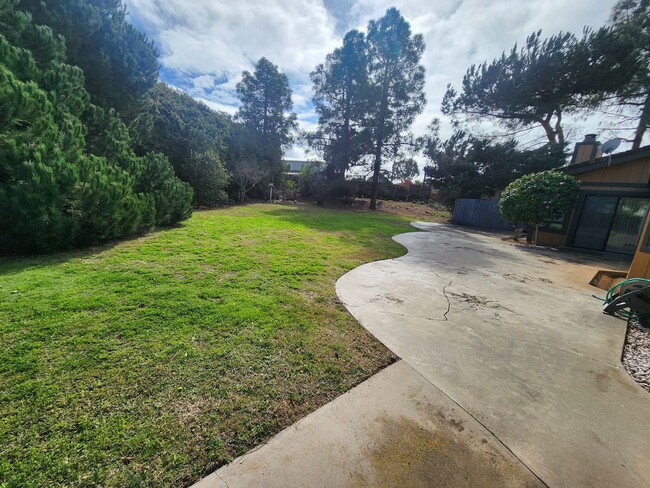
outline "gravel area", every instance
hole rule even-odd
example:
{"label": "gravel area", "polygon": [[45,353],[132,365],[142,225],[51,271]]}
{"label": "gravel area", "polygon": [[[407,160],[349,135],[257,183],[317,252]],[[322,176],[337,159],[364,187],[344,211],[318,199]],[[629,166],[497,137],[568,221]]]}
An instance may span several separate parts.
{"label": "gravel area", "polygon": [[642,327],[637,320],[630,320],[628,327],[628,331],[622,359],[625,368],[632,377],[645,389],[650,393],[650,327]]}

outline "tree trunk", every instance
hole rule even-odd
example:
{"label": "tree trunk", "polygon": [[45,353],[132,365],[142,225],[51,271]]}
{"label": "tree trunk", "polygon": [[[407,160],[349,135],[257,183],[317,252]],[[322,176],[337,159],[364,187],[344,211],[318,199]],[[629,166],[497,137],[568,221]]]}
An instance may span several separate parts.
{"label": "tree trunk", "polygon": [[239,190],[239,202],[242,203],[244,202],[246,192],[245,189],[245,182],[241,182],[241,180],[240,179]]}
{"label": "tree trunk", "polygon": [[554,130],[550,123],[550,117],[547,117],[547,118],[540,121],[541,126],[543,127],[546,133],[548,140],[551,145],[553,145],[557,144],[556,132]]}
{"label": "tree trunk", "polygon": [[562,122],[562,113],[560,109],[556,109],[556,114],[555,133],[557,136],[557,142],[563,150],[564,149],[565,139],[564,132],[561,124]]}
{"label": "tree trunk", "polygon": [[382,141],[380,136],[376,143],[374,168],[373,175],[371,195],[370,208],[372,210],[376,210],[377,204],[378,185],[381,166],[381,161]]}
{"label": "tree trunk", "polygon": [[346,106],[343,118],[343,132],[342,139],[344,142],[344,149],[343,153],[337,151],[336,158],[334,162],[334,167],[332,171],[336,179],[345,179],[346,170],[350,167],[350,153],[351,149],[350,126],[350,113],[349,102],[346,102]]}
{"label": "tree trunk", "polygon": [[379,103],[381,103],[377,128],[377,134],[375,150],[375,158],[373,176],[371,195],[370,208],[372,210],[376,210],[379,179],[381,168],[381,160],[386,117],[388,109],[388,89],[389,83],[390,71],[387,67],[382,86],[382,97]]}
{"label": "tree trunk", "polygon": [[641,145],[643,137],[647,127],[650,123],[650,93],[646,97],[646,98],[635,134],[632,145],[632,149],[638,149]]}

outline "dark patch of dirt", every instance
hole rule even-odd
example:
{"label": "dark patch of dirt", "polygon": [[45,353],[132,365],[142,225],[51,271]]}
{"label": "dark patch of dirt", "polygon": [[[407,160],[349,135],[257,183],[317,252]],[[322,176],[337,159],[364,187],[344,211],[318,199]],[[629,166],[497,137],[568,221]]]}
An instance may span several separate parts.
{"label": "dark patch of dirt", "polygon": [[598,271],[590,283],[591,285],[604,290],[609,290],[610,288],[626,279],[628,273],[616,271],[602,270]]}
{"label": "dark patch of dirt", "polygon": [[467,303],[474,305],[481,306],[486,305],[491,302],[487,298],[468,294],[464,293],[458,293],[448,292],[449,296],[453,297],[458,300]]}
{"label": "dark patch of dirt", "polygon": [[405,302],[404,301],[400,299],[389,294],[384,294],[386,295],[380,295],[372,298],[368,301],[375,303],[383,303],[402,304]]}

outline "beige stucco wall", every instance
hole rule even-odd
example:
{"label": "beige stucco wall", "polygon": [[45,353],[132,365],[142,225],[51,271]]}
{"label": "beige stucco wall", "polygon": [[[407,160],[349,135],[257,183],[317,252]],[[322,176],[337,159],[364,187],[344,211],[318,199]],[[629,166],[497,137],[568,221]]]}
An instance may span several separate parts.
{"label": "beige stucco wall", "polygon": [[643,230],[641,234],[641,238],[639,243],[628,273],[628,278],[638,277],[639,278],[650,278],[650,252],[641,251],[641,245],[650,225],[650,213],[648,213]]}

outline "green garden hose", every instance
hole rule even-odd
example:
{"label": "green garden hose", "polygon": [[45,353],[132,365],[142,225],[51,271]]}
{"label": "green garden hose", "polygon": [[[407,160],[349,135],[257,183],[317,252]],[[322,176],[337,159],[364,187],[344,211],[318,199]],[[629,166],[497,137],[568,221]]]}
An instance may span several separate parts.
{"label": "green garden hose", "polygon": [[[591,295],[607,304],[611,303],[619,297],[623,288],[628,285],[637,284],[641,284],[645,287],[650,287],[650,279],[642,278],[629,278],[613,286],[608,290],[605,298],[604,299],[595,295]],[[626,319],[637,318],[637,312],[632,310],[616,310],[616,315]]]}

